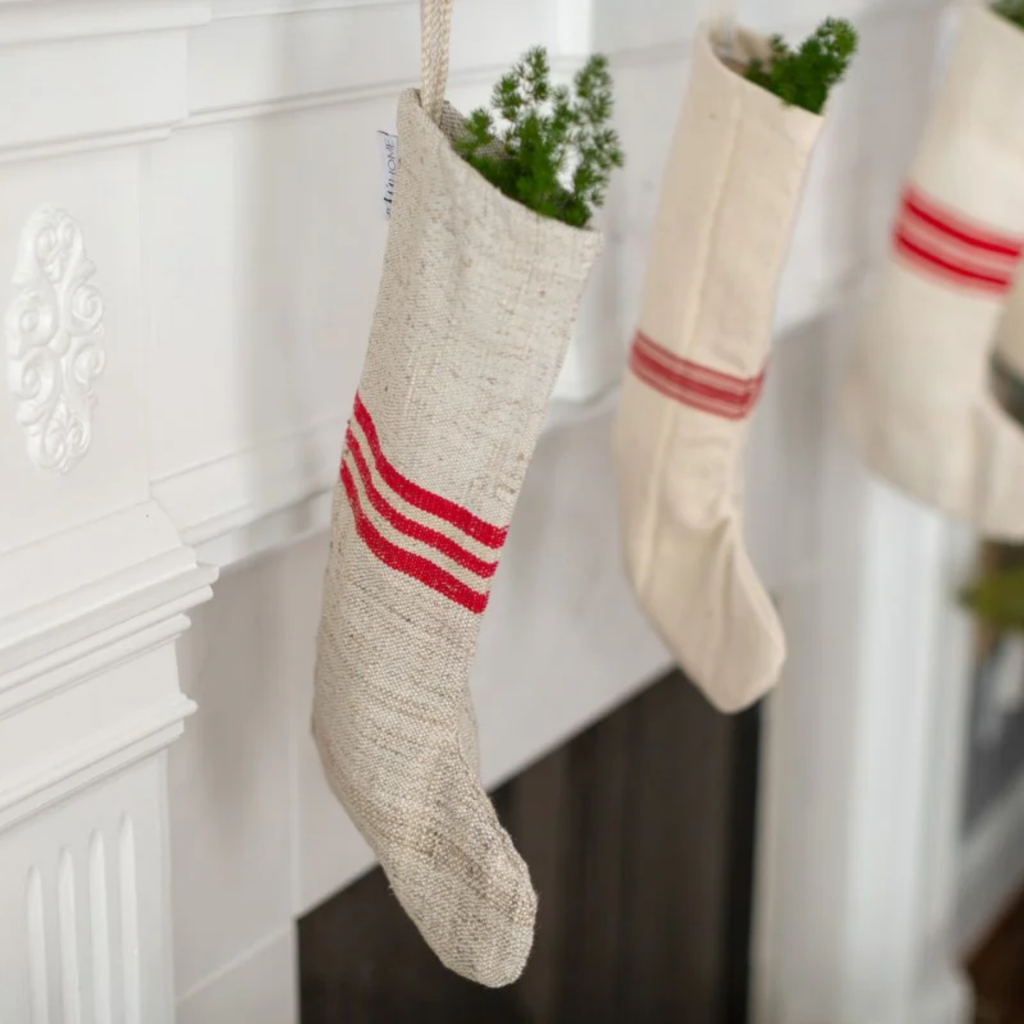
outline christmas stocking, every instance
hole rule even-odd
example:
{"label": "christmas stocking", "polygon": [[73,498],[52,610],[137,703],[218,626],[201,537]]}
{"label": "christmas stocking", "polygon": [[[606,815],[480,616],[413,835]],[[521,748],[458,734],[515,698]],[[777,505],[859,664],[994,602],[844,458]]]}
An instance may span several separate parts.
{"label": "christmas stocking", "polygon": [[[785,656],[784,636],[775,611],[748,558],[743,537],[741,488],[748,419],[761,390],[769,349],[775,294],[808,161],[822,118],[784,103],[726,66],[716,55],[708,29],[698,37],[689,90],[675,136],[664,181],[638,330],[634,339],[615,432],[621,511],[628,566],[638,599],[690,678],[723,710],[736,710],[752,702],[776,681]],[[741,30],[736,44],[744,59],[767,55],[767,41]]]}
{"label": "christmas stocking", "polygon": [[902,195],[888,263],[864,318],[843,399],[851,434],[870,466],[891,482],[944,512],[968,521],[993,539],[1024,538],[1024,431],[998,407],[989,387],[989,359],[996,329],[1024,243],[1024,31],[984,7],[968,9],[947,76]]}
{"label": "christmas stocking", "polygon": [[1007,303],[998,327],[995,348],[995,355],[1002,369],[1007,371],[1024,385],[1024,273],[1017,273]]}
{"label": "christmas stocking", "polygon": [[598,234],[542,218],[501,194],[456,154],[450,143],[463,121],[443,100],[450,0],[425,0],[423,89],[402,94],[398,115],[400,158],[382,281],[365,364],[346,438],[332,514],[332,540],[318,637],[313,732],[330,786],[377,854],[397,897],[441,960],[452,970],[488,986],[504,986],[519,977],[531,948],[536,902],[528,871],[503,830],[477,776],[475,732],[467,685],[479,627],[510,520],[569,339],[585,279],[601,245]]}

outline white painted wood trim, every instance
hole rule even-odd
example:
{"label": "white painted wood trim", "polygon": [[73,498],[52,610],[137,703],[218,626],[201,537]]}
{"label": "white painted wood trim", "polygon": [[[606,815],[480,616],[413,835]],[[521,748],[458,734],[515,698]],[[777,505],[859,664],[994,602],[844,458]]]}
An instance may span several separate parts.
{"label": "white painted wood trim", "polygon": [[269,935],[234,959],[195,990],[182,994],[178,1002],[176,1014],[177,1024],[236,1024],[239,1020],[251,1024],[299,1024],[298,938],[296,925],[292,923],[280,932]]}
{"label": "white painted wood trim", "polygon": [[147,32],[158,32],[195,27],[206,23],[212,18],[209,3],[204,0],[137,0],[129,5],[113,0],[79,0],[72,4],[51,0],[41,2],[17,2],[0,7],[0,47],[84,39],[100,36],[115,36]]}
{"label": "white painted wood trim", "polygon": [[[766,719],[757,888],[754,1020],[759,1024],[860,1024],[867,1019],[878,1024],[967,1024],[971,1000],[959,963],[954,933],[959,827],[969,675],[970,624],[950,600],[964,565],[962,538],[936,516],[873,481],[866,486],[859,589],[853,602],[840,608],[801,609],[792,619],[791,643],[817,645],[816,672],[791,673],[770,701]],[[831,645],[844,628],[856,634],[851,647]]]}
{"label": "white painted wood trim", "polygon": [[0,1020],[120,1021],[171,1024],[173,1016],[172,930],[168,899],[167,814],[162,756],[196,706],[180,690],[173,642],[190,624],[185,612],[209,598],[216,571],[202,566],[175,537],[159,510],[147,503],[0,556],[0,578],[24,580],[23,587],[5,586],[0,625],[0,915]]}

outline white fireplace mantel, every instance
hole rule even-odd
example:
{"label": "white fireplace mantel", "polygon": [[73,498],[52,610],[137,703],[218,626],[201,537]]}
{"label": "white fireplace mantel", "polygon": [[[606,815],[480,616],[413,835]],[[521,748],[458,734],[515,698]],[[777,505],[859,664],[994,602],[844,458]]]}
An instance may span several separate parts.
{"label": "white fireplace mantel", "polygon": [[[359,374],[386,233],[375,131],[392,128],[397,90],[414,81],[420,48],[415,0],[0,0],[0,300],[6,317],[0,393],[0,1024],[230,1024],[295,1022],[294,919],[369,866],[369,854],[324,788],[308,736],[308,682],[325,524],[346,412]],[[931,4],[787,1],[749,12],[759,28],[803,32],[825,13],[855,16],[864,33],[862,62],[838,99],[813,168],[780,302],[773,369],[755,428],[748,503],[751,546],[786,620],[792,654],[783,687],[768,706],[758,871],[755,1020],[773,1024],[960,1024],[968,1001],[953,951],[966,626],[945,600],[966,548],[958,534],[867,480],[844,443],[833,404],[860,285],[884,243],[889,213],[925,102],[939,18]],[[562,74],[594,48],[611,52],[627,163],[603,217],[608,239],[499,572],[474,677],[487,783],[498,782],[632,694],[668,660],[631,601],[618,554],[607,423],[635,312],[661,172],[681,94],[698,8],[664,0],[476,0],[455,5],[451,96],[464,109],[484,99],[497,73],[531,44],[547,43]]]}

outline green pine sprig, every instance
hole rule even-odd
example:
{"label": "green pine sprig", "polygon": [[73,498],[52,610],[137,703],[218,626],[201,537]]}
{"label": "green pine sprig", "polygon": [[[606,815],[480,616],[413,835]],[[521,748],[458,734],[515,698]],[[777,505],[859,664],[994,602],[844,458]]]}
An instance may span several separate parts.
{"label": "green pine sprig", "polygon": [[1024,29],[1024,0],[999,0],[991,6],[993,11],[1019,27]]}
{"label": "green pine sprig", "polygon": [[455,150],[500,191],[540,214],[581,228],[589,222],[595,209],[603,205],[612,170],[625,164],[617,133],[609,126],[613,110],[612,83],[606,56],[593,55],[574,77],[573,88],[551,85],[549,59],[542,46],[528,51],[494,87],[490,107],[474,110],[467,119],[464,134],[454,142]]}
{"label": "green pine sprig", "polygon": [[[771,56],[767,61],[759,59],[752,60],[744,72],[746,78],[776,95],[786,104],[801,107],[819,115],[823,109],[830,91],[845,75],[858,44],[857,32],[848,21],[828,17],[794,52],[778,34],[770,38]],[[1006,2],[1022,2],[1022,0],[1006,0]]]}
{"label": "green pine sprig", "polygon": [[988,572],[982,575],[960,593],[960,601],[979,619],[997,628],[1024,631],[1024,566],[1011,566]]}

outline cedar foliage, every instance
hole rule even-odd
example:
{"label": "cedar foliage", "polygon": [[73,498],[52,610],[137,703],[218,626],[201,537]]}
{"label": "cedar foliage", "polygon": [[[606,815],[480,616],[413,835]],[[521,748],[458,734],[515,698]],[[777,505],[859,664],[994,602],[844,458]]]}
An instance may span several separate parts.
{"label": "cedar foliage", "polygon": [[960,601],[979,618],[997,628],[1024,631],[1024,566],[1011,566],[985,574],[960,593]]}
{"label": "cedar foliage", "polygon": [[1024,29],[1024,0],[999,0],[991,6],[993,11],[1019,27]]}
{"label": "cedar foliage", "polygon": [[[754,59],[745,70],[745,78],[779,96],[786,105],[798,106],[817,114],[821,113],[832,87],[843,79],[857,47],[858,39],[856,31],[850,23],[842,19],[828,18],[796,50],[792,50],[779,34],[770,38],[771,56],[767,61]],[[1024,0],[1005,0],[1005,2],[1024,2]]]}
{"label": "cedar foliage", "polygon": [[465,134],[454,142],[455,150],[500,191],[540,214],[581,228],[589,222],[594,210],[603,204],[611,171],[625,164],[617,133],[609,126],[613,109],[612,84],[606,56],[593,55],[574,77],[573,89],[565,85],[551,86],[549,57],[543,47],[530,49],[494,87],[490,109],[478,108],[466,120]]}

